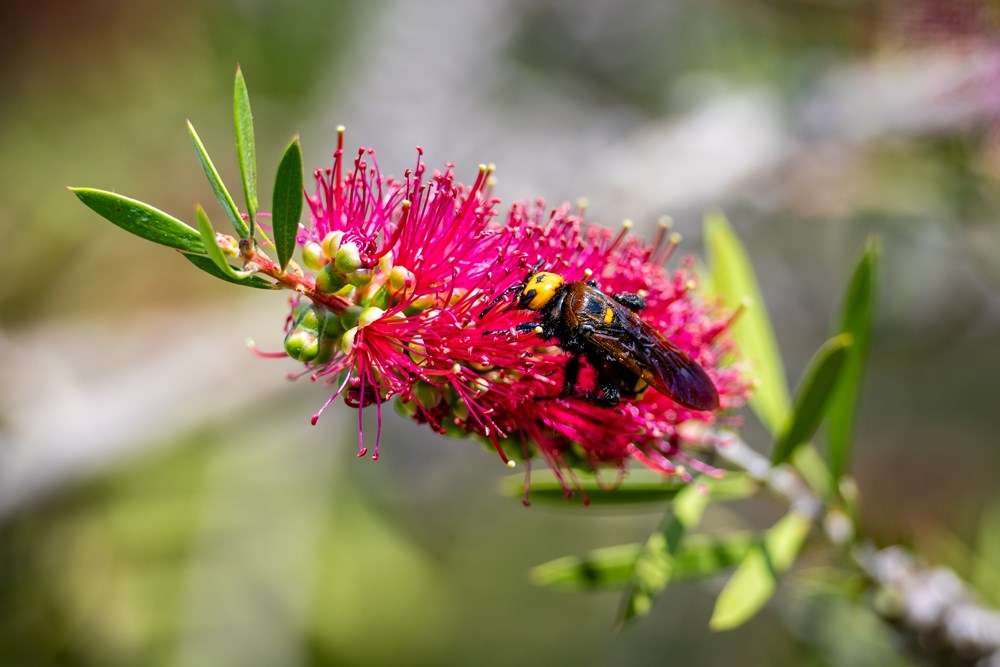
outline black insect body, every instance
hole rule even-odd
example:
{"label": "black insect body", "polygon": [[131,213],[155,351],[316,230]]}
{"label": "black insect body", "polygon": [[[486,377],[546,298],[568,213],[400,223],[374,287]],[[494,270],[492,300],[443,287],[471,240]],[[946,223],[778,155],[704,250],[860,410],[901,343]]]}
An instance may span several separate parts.
{"label": "black insect body", "polygon": [[555,340],[571,356],[566,364],[562,396],[574,395],[580,371],[580,362],[583,357],[595,371],[597,390],[586,395],[590,400],[601,405],[616,406],[622,397],[635,397],[646,384],[683,406],[697,410],[713,410],[719,407],[718,393],[707,373],[683,351],[637,315],[647,304],[642,296],[626,293],[611,295],[603,293],[594,281],[576,281],[567,283],[561,275],[535,269],[524,282],[507,290],[491,302],[481,314],[480,319],[508,293],[521,292],[515,307],[540,313],[538,320],[517,325],[514,330],[522,333],[537,332],[544,340]]}

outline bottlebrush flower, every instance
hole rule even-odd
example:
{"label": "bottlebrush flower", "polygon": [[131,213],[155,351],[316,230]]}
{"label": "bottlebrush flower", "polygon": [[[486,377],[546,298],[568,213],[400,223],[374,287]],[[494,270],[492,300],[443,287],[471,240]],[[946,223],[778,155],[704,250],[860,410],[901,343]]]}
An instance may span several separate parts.
{"label": "bottlebrush flower", "polygon": [[[688,409],[651,389],[612,408],[599,406],[582,397],[559,397],[568,353],[533,334],[515,334],[512,328],[537,314],[498,307],[479,317],[487,302],[521,280],[536,263],[571,280],[593,279],[606,293],[644,293],[649,303],[640,316],[667,336],[706,370],[719,392],[722,413],[743,404],[748,388],[735,366],[724,364],[732,350],[726,334],[727,315],[699,301],[690,259],[668,276],[662,268],[678,241],[664,232],[651,246],[623,231],[616,233],[587,224],[566,205],[550,210],[543,201],[512,206],[504,221],[498,223],[489,167],[482,166],[473,185],[456,182],[452,165],[428,175],[419,150],[416,165],[399,180],[382,177],[373,150],[360,149],[347,169],[341,130],[333,167],[315,172],[316,193],[308,199],[311,221],[299,233],[305,267],[315,272],[315,288],[328,299],[296,299],[286,327],[285,353],[305,364],[303,374],[337,388],[312,421],[339,395],[360,411],[374,404],[381,425],[381,405],[393,399],[401,412],[441,433],[475,437],[493,446],[505,462],[541,455],[571,491],[573,468],[623,467],[632,458],[663,473],[691,478],[680,461],[706,472],[712,469],[682,454],[686,422],[708,424],[721,418],[715,413]],[[585,388],[594,376],[585,366],[579,382]],[[372,458],[377,460],[380,432],[375,432]],[[359,457],[367,454],[360,434]]]}

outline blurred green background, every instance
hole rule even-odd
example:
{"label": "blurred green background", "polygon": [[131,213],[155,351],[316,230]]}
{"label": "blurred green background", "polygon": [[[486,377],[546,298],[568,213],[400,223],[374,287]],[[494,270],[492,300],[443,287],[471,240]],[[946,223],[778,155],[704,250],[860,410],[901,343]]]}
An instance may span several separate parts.
{"label": "blurred green background", "polygon": [[[788,590],[746,627],[726,634],[708,633],[712,587],[672,588],[645,622],[614,633],[615,594],[573,597],[531,587],[528,568],[566,553],[645,538],[660,516],[522,505],[497,492],[507,469],[473,443],[439,438],[389,414],[379,463],[356,459],[356,414],[337,405],[313,428],[307,420],[328,395],[324,387],[284,381],[290,362],[255,359],[242,344],[249,335],[264,349],[279,349],[287,306],[282,296],[228,286],[191,269],[180,257],[117,230],[80,205],[64,186],[93,186],[137,197],[190,222],[195,202],[215,205],[183,127],[192,119],[231,188],[239,182],[230,130],[232,72],[241,63],[254,105],[263,202],[278,158],[290,135],[300,132],[308,166],[329,164],[338,123],[348,126],[348,145],[376,146],[383,171],[401,175],[423,145],[431,167],[454,161],[460,178],[471,182],[479,162],[495,162],[503,200],[589,198],[591,219],[615,226],[627,216],[646,234],[659,214],[673,215],[690,252],[699,252],[701,211],[723,206],[746,241],[762,282],[792,384],[831,326],[838,298],[866,234],[883,238],[881,302],[854,466],[864,500],[864,521],[877,542],[912,544],[966,574],[984,540],[997,539],[997,385],[1000,363],[1000,11],[985,1],[657,0],[367,2],[187,0],[169,3],[35,1],[0,8],[0,226],[5,248],[0,297],[0,661],[11,665],[734,664],[893,664],[892,637],[860,607]],[[778,509],[758,502],[738,511],[764,521]],[[747,439],[764,447],[763,433],[748,416]]]}

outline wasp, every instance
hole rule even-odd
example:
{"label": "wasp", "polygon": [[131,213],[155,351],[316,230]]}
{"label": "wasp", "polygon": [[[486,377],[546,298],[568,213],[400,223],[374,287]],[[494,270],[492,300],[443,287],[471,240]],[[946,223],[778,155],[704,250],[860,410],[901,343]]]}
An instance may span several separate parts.
{"label": "wasp", "polygon": [[[479,315],[480,320],[508,294],[519,293],[518,299],[510,306],[539,313],[537,320],[518,324],[513,329],[520,333],[535,332],[547,341],[554,340],[570,355],[565,367],[562,397],[575,395],[583,358],[596,373],[596,389],[583,395],[597,405],[615,407],[622,397],[635,397],[648,385],[682,406],[696,410],[714,410],[720,406],[717,390],[705,370],[676,345],[638,315],[648,304],[642,295],[629,293],[607,294],[598,288],[596,280],[567,282],[559,273],[539,271],[539,263],[520,284],[511,287],[493,299]],[[496,335],[505,331],[488,331]]]}

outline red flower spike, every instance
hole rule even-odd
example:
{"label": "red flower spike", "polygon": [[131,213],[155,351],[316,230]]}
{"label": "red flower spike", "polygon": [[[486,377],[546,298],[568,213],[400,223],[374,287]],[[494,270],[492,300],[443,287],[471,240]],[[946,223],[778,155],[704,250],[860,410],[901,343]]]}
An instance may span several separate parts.
{"label": "red flower spike", "polygon": [[[452,164],[428,177],[419,148],[416,165],[400,181],[383,177],[372,149],[359,149],[350,171],[344,168],[343,132],[339,129],[333,169],[315,170],[316,193],[308,198],[310,223],[300,228],[298,243],[327,254],[318,263],[328,275],[320,283],[350,305],[336,312],[329,303],[306,313],[298,303],[286,329],[308,374],[339,387],[313,419],[346,390],[345,401],[360,410],[374,403],[379,417],[372,458],[378,459],[382,403],[395,398],[404,413],[442,433],[473,436],[494,447],[504,462],[540,455],[557,473],[568,493],[579,486],[570,468],[623,467],[631,459],[662,473],[690,479],[688,468],[712,474],[714,469],[683,454],[678,446],[692,444],[684,435],[704,429],[678,429],[684,423],[714,424],[718,414],[686,408],[652,389],[609,409],[581,397],[560,397],[568,353],[530,333],[516,333],[514,328],[538,315],[503,303],[478,317],[489,301],[523,280],[533,265],[562,275],[566,281],[593,280],[606,294],[639,293],[648,301],[639,316],[666,336],[705,370],[717,389],[723,414],[744,404],[749,387],[736,366],[722,365],[733,349],[726,334],[732,315],[698,301],[692,262],[686,260],[669,276],[661,268],[680,240],[664,226],[653,246],[629,234],[629,223],[617,233],[582,223],[582,208],[575,213],[566,205],[549,210],[543,201],[513,204],[503,223],[495,221],[497,201],[492,198],[492,167],[482,166],[471,188],[455,181]],[[593,386],[595,372],[584,364],[578,381],[581,387]],[[359,457],[367,452],[359,432]]]}

